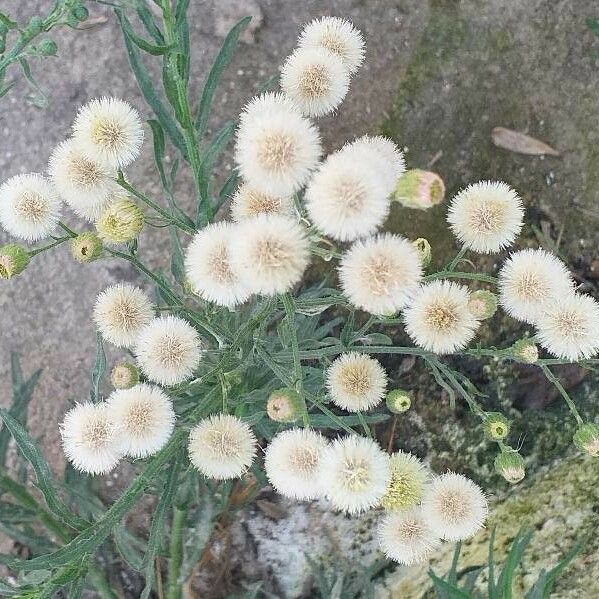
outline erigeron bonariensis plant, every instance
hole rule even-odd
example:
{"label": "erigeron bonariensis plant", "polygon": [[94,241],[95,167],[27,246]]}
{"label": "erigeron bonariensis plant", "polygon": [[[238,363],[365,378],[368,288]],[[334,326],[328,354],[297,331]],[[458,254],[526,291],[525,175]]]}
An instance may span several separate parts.
{"label": "erigeron bonariensis plant", "polygon": [[[123,552],[122,520],[147,488],[159,495],[144,553],[128,560],[145,575],[145,598],[163,574],[155,566],[163,544],[165,522],[170,514],[167,594],[174,599],[200,555],[182,551],[189,521],[199,508],[198,490],[228,498],[246,484],[246,499],[268,481],[279,494],[298,500],[325,498],[334,509],[351,514],[373,509],[384,511],[378,531],[383,552],[404,565],[424,560],[445,540],[467,539],[483,526],[488,508],[484,491],[460,473],[430,473],[416,457],[402,452],[389,455],[374,438],[371,425],[410,408],[410,393],[394,388],[376,355],[418,356],[452,399],[460,397],[481,421],[481,433],[498,446],[496,471],[514,483],[524,476],[523,459],[508,443],[509,422],[501,413],[486,411],[468,378],[445,361],[446,354],[534,363],[563,396],[579,426],[575,443],[591,454],[597,454],[597,426],[583,422],[574,403],[549,367],[574,361],[589,364],[599,350],[599,306],[593,298],[577,293],[566,265],[541,249],[512,252],[495,275],[460,268],[467,255],[497,253],[513,244],[523,224],[523,201],[506,183],[486,181],[470,185],[449,201],[448,224],[462,247],[440,272],[428,272],[431,248],[426,240],[408,240],[384,228],[392,200],[421,210],[439,202],[445,188],[437,175],[407,168],[403,154],[394,142],[380,136],[361,136],[324,157],[316,119],[338,108],[364,56],[363,36],[349,21],[326,17],[306,25],[293,52],[281,67],[281,91],[267,91],[248,100],[234,127],[227,123],[211,140],[205,141],[210,107],[219,80],[247,19],[232,28],[209,74],[196,108],[189,98],[189,44],[185,1],[161,0],[161,24],[142,2],[137,12],[151,42],[135,33],[126,13],[116,9],[133,71],[154,115],[147,130],[140,115],[123,99],[94,98],[76,114],[71,136],[52,151],[47,174],[15,175],[0,187],[0,224],[23,244],[50,238],[49,244],[31,249],[13,244],[0,249],[0,274],[5,278],[19,275],[36,255],[67,243],[76,260],[125,259],[156,286],[156,301],[135,285],[119,282],[100,293],[92,313],[99,335],[91,398],[68,410],[60,427],[65,454],[80,476],[109,473],[127,458],[139,471],[129,487],[113,505],[74,512],[58,492],[40,453],[17,418],[5,409],[0,414],[25,457],[32,462],[46,503],[43,522],[63,545],[24,561],[6,556],[2,561],[15,572],[46,571],[46,589],[82,588],[87,574],[100,593],[105,592],[92,563],[99,547],[110,537]],[[512,317],[536,329],[504,350],[472,346],[482,321],[493,317],[498,305]],[[144,136],[150,133],[167,206],[147,195],[123,172],[138,156]],[[172,235],[172,277],[146,267],[137,239],[143,226],[169,227]],[[164,157],[167,140],[192,172],[196,197],[194,214],[182,210],[174,189],[177,167],[166,173]],[[339,288],[302,287],[302,278],[317,258],[338,262]],[[103,400],[99,385],[105,371],[104,342],[129,350],[129,362],[116,365],[111,376],[116,390]],[[140,50],[164,57],[166,104],[157,93],[140,59]],[[234,137],[236,167],[218,193],[214,193],[217,157]],[[60,217],[63,205],[95,227],[77,232]],[[401,324],[414,345],[403,346],[383,333]],[[24,498],[18,487],[8,487],[16,501]],[[539,345],[550,357],[539,358]],[[486,286],[475,291],[468,283]]]}

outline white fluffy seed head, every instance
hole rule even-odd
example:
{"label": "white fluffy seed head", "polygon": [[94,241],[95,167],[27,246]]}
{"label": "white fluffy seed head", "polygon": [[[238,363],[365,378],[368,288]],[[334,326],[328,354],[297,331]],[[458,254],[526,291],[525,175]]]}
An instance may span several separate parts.
{"label": "white fluffy seed head", "polygon": [[373,160],[342,150],[329,156],[312,178],[306,190],[305,198],[306,208],[310,219],[324,234],[340,241],[350,241],[375,233],[386,219],[390,206],[389,193],[384,183],[383,169],[378,167],[379,160],[377,154]]}
{"label": "white fluffy seed head", "polygon": [[256,438],[248,425],[235,416],[224,414],[217,414],[204,419],[191,430],[190,435],[188,449],[190,460],[195,467],[207,477],[222,480],[241,477],[250,466],[256,453]]}
{"label": "white fluffy seed head", "polygon": [[59,219],[61,202],[53,186],[41,175],[34,173],[13,176],[4,182],[0,187],[0,223],[7,232],[14,236],[27,241],[37,241],[50,235],[54,229]]}
{"label": "white fluffy seed head", "polygon": [[440,547],[441,543],[438,535],[434,533],[420,508],[412,508],[411,510],[388,513],[379,524],[377,532],[381,549],[387,557],[403,565],[407,566],[423,562],[430,556],[432,552]]}
{"label": "white fluffy seed head", "polygon": [[63,449],[67,458],[76,469],[91,474],[105,474],[114,468],[123,455],[123,440],[120,429],[112,411],[105,403],[84,403],[77,405],[67,412],[60,427]]}
{"label": "white fluffy seed head", "polygon": [[170,398],[158,387],[143,383],[140,383],[128,389],[115,390],[109,397],[107,403],[112,413],[114,421],[118,423],[123,440],[124,454],[134,458],[143,458],[157,453],[168,441],[174,428],[176,418]]}
{"label": "white fluffy seed head", "polygon": [[94,99],[81,107],[73,125],[73,135],[83,152],[89,159],[103,164],[112,169],[122,168],[128,165],[138,157],[143,141],[144,133],[141,120],[137,111],[126,102],[116,98],[103,97],[99,99]]}
{"label": "white fluffy seed head", "polygon": [[134,350],[139,366],[149,380],[164,385],[174,385],[182,382],[191,377],[199,363],[202,351],[200,339],[196,331],[187,321],[175,316],[169,315],[152,319],[139,333]]}
{"label": "white fluffy seed head", "polygon": [[115,346],[131,348],[136,342],[141,330],[150,322],[154,315],[152,303],[146,294],[139,288],[127,283],[118,283],[107,288],[99,294],[96,300],[93,316],[96,326],[104,338]]}
{"label": "white fluffy seed head", "polygon": [[399,236],[391,234],[383,234],[376,237],[354,243],[341,259],[339,270],[339,276],[343,292],[354,306],[376,315],[388,315],[393,314],[406,305],[422,279],[422,266],[419,252],[411,242]]}
{"label": "white fluffy seed head", "polygon": [[573,292],[573,283],[571,275],[564,263],[550,253],[540,249],[527,249],[511,254],[506,260],[499,273],[500,304],[513,318],[529,323],[535,323],[547,305],[556,299]]}
{"label": "white fluffy seed head", "polygon": [[570,293],[553,299],[536,321],[537,337],[542,347],[557,357],[574,361],[589,358],[597,354],[599,350],[599,304],[591,296],[575,293]]}
{"label": "white fluffy seed head", "polygon": [[330,501],[334,508],[351,514],[365,511],[378,505],[386,490],[390,477],[389,457],[379,446],[375,441],[355,435],[351,435],[336,440],[327,447],[323,453],[320,463],[319,472],[319,479],[324,494]]}
{"label": "white fluffy seed head", "polygon": [[377,360],[367,355],[355,352],[351,352],[340,355],[331,365],[326,372],[326,386],[329,394],[334,404],[350,412],[366,411],[380,403],[385,395],[387,384],[387,376],[385,370]]}
{"label": "white fluffy seed head", "polygon": [[321,495],[320,483],[317,475],[321,456],[328,444],[327,440],[319,433],[310,429],[301,428],[284,431],[273,437],[266,450],[264,464],[267,477],[277,492],[287,497],[298,500],[310,500],[315,499]]}
{"label": "white fluffy seed head", "polygon": [[392,140],[382,136],[370,136],[366,135],[358,138],[344,146],[340,152],[345,156],[351,156],[356,160],[369,163],[376,171],[381,183],[384,187],[386,195],[390,195],[394,191],[397,181],[404,173],[406,169],[405,159],[403,153]]}
{"label": "white fluffy seed head", "polygon": [[237,133],[235,156],[239,171],[243,179],[254,188],[266,194],[277,196],[287,196],[293,194],[305,184],[311,172],[316,166],[321,154],[321,146],[318,130],[303,116],[293,102],[281,94],[266,93],[252,100],[244,110]]}
{"label": "white fluffy seed head", "polygon": [[244,183],[238,188],[231,201],[231,217],[236,222],[240,222],[246,219],[262,214],[276,214],[291,217],[295,214],[294,204],[292,196],[279,197],[265,194]]}
{"label": "white fluffy seed head", "polygon": [[296,103],[305,117],[321,117],[333,111],[341,104],[349,89],[349,73],[338,54],[329,51],[323,48],[304,48],[300,47],[289,56],[281,68],[281,76],[280,81],[283,92]]}
{"label": "white fluffy seed head", "polygon": [[272,215],[260,215],[240,223],[231,245],[231,262],[234,271],[251,292],[266,295],[284,293],[300,281],[309,263],[309,242],[304,229],[296,219],[270,214]]}
{"label": "white fluffy seed head", "polygon": [[472,313],[469,307],[469,293],[467,287],[448,281],[442,281],[438,280],[421,286],[404,312],[405,330],[417,345],[427,350],[440,354],[452,353],[466,346],[474,337],[480,322]]}
{"label": "white fluffy seed head", "polygon": [[218,222],[207,226],[195,235],[187,249],[185,257],[185,267],[186,275],[194,291],[204,299],[222,306],[232,307],[247,300],[250,294],[249,290],[234,271],[231,265],[231,244],[233,239],[237,234],[237,226],[227,222]]}
{"label": "white fluffy seed head", "polygon": [[118,193],[120,188],[114,180],[116,176],[116,171],[86,157],[74,140],[69,139],[55,147],[49,159],[48,173],[58,193],[71,209],[78,215],[91,222],[96,220],[111,201],[114,194]]}
{"label": "white fluffy seed head", "polygon": [[300,48],[323,48],[337,55],[350,73],[354,73],[362,63],[364,58],[364,41],[361,33],[350,21],[336,17],[323,17],[314,20],[306,25],[300,35],[298,43]]}
{"label": "white fluffy seed head", "polygon": [[448,213],[448,221],[455,236],[468,248],[476,252],[485,254],[498,252],[512,243],[522,228],[524,211],[521,199],[513,189],[503,182],[482,181],[470,185],[460,192],[452,199]]}
{"label": "white fluffy seed head", "polygon": [[429,476],[427,470],[422,462],[416,456],[402,451],[398,451],[390,456],[391,477],[389,485],[381,503],[384,508],[389,511],[400,510],[404,511],[410,509],[419,504],[422,498],[427,480]]}
{"label": "white fluffy seed head", "polygon": [[444,539],[452,541],[464,540],[470,538],[483,526],[488,514],[488,502],[480,487],[463,475],[450,472],[434,478],[428,487],[422,502],[422,511],[425,519],[434,533]]}

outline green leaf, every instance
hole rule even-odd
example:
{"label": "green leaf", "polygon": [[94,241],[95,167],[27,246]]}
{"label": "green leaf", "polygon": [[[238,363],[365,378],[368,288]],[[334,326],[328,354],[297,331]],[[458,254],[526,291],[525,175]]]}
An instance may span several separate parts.
{"label": "green leaf", "polygon": [[[28,380],[24,382],[18,354],[11,352],[11,365],[13,396],[13,402],[9,411],[10,415],[21,424],[25,424],[26,420],[27,408],[42,371],[41,369],[35,372]],[[6,460],[6,454],[10,438],[10,433],[6,427],[0,428],[0,464],[4,465]]]}
{"label": "green leaf", "polygon": [[251,21],[249,16],[242,19],[230,30],[225,39],[209,73],[204,84],[196,118],[195,126],[198,133],[198,138],[202,138],[206,129],[215,92],[224,72],[228,66],[231,60],[237,45],[239,37]]}
{"label": "green leaf", "polygon": [[146,552],[143,558],[142,565],[144,572],[146,583],[140,599],[148,599],[154,583],[154,577],[155,559],[159,552],[166,532],[165,528],[166,516],[172,504],[177,487],[182,459],[184,458],[179,457],[174,462],[168,474],[164,488],[161,494],[155,510],[150,529]]}
{"label": "green leaf", "polygon": [[114,528],[113,535],[116,548],[125,562],[134,570],[139,571],[143,569],[143,559],[141,551],[143,544],[141,540],[137,538],[121,523]]}
{"label": "green leaf", "polygon": [[433,582],[435,590],[439,593],[440,597],[450,599],[472,599],[471,595],[464,592],[455,586],[436,576],[432,570],[429,570],[429,576]]}
{"label": "green leaf", "polygon": [[22,425],[9,414],[4,408],[0,408],[0,416],[13,437],[18,448],[23,455],[31,464],[37,479],[37,485],[43,495],[49,509],[64,523],[78,530],[88,525],[86,521],[73,514],[59,496],[55,487],[53,476],[48,465],[37,446]]}
{"label": "green leaf", "polygon": [[[25,561],[3,557],[2,562],[9,567],[27,571],[42,569],[52,569],[66,565],[84,555],[95,551],[110,534],[112,530],[128,512],[151,482],[162,470],[167,463],[180,451],[187,434],[183,429],[178,429],[167,445],[149,461],[144,472],[139,475],[119,498],[105,513],[101,518],[89,526],[70,542],[51,554],[41,556]],[[198,408],[204,407],[201,403]]]}
{"label": "green leaf", "polygon": [[8,15],[1,11],[0,12],[0,23],[7,29],[14,29],[18,27],[18,23],[14,21],[8,17]]}
{"label": "green leaf", "polygon": [[122,30],[128,54],[130,65],[135,76],[139,87],[146,101],[151,107],[163,128],[175,146],[185,155],[186,151],[184,139],[176,122],[156,93],[152,82],[140,58],[137,48],[128,35],[132,31],[131,26],[125,15],[119,10],[115,10],[118,19]]}
{"label": "green leaf", "polygon": [[490,598],[494,597],[496,591],[495,582],[495,578],[494,569],[495,565],[494,560],[494,546],[496,530],[496,527],[494,526],[491,532],[489,543],[488,562],[488,594]]}
{"label": "green leaf", "polygon": [[169,54],[164,57],[162,71],[162,78],[163,86],[167,99],[173,108],[175,113],[175,117],[185,129],[184,111],[178,88],[177,81],[179,75],[178,60],[179,53],[175,52]]}
{"label": "green leaf", "polygon": [[138,2],[137,13],[146,30],[158,45],[164,45],[164,36],[156,24],[151,12],[143,2]]}
{"label": "green leaf", "polygon": [[149,119],[148,122],[152,130],[154,155],[155,162],[161,179],[162,185],[165,189],[169,189],[169,185],[165,174],[164,165],[165,144],[164,131],[159,122],[153,119]]}
{"label": "green leaf", "polygon": [[96,335],[96,358],[94,367],[91,378],[91,382],[90,397],[92,402],[96,403],[100,401],[100,385],[106,369],[106,357],[103,345],[102,335],[98,332]]}
{"label": "green leaf", "polygon": [[512,595],[513,578],[516,569],[522,560],[523,554],[532,538],[532,532],[526,533],[519,533],[513,542],[502,570],[498,579],[497,586],[500,590],[502,599],[511,599]]}
{"label": "green leaf", "polygon": [[171,261],[171,271],[177,283],[183,286],[186,278],[183,251],[177,230],[173,225],[170,228],[172,252]]}
{"label": "green leaf", "polygon": [[138,47],[142,50],[154,56],[163,55],[165,54],[174,47],[174,44],[166,45],[156,45],[149,42],[145,40],[139,36],[130,28],[128,35],[131,41]]}
{"label": "green leaf", "polygon": [[28,61],[23,57],[19,57],[18,61],[27,80],[34,88],[35,92],[26,96],[29,102],[36,107],[42,109],[46,107],[48,103],[48,99],[32,75]]}
{"label": "green leaf", "polygon": [[590,17],[586,19],[586,24],[589,29],[597,36],[599,36],[599,19],[595,18],[590,18]]}
{"label": "green leaf", "polygon": [[187,84],[189,79],[190,67],[190,56],[191,58],[189,31],[189,25],[187,15],[189,4],[189,0],[178,0],[175,13],[175,23],[176,29],[180,43],[181,55],[181,60],[180,71],[183,81]]}
{"label": "green leaf", "polygon": [[184,580],[189,577],[200,559],[204,549],[211,537],[215,522],[216,511],[210,492],[205,492],[202,496],[202,501],[195,511],[191,520],[194,524],[194,526],[187,528],[186,535],[183,546],[184,555],[181,570],[181,578]]}
{"label": "green leaf", "polygon": [[42,535],[36,534],[28,527],[19,527],[0,520],[0,532],[15,541],[30,549],[35,554],[39,554],[46,553],[53,550],[56,546],[47,538]]}

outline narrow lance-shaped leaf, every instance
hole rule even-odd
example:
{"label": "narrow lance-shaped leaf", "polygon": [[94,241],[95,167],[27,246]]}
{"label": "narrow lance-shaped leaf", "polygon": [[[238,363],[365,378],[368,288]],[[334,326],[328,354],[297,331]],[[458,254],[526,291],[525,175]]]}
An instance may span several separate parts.
{"label": "narrow lance-shaped leaf", "polygon": [[140,58],[138,49],[130,38],[128,33],[132,30],[130,24],[125,15],[119,10],[114,10],[121,26],[128,54],[130,65],[145,99],[155,113],[157,118],[174,145],[185,155],[186,151],[185,146],[185,142],[176,122],[156,93],[152,82]]}
{"label": "narrow lance-shaped leaf", "polygon": [[106,357],[103,345],[102,335],[98,332],[96,336],[96,358],[94,367],[91,378],[91,382],[90,397],[92,402],[97,403],[100,399],[100,385],[106,369]]}
{"label": "narrow lance-shaped leaf", "polygon": [[205,81],[197,113],[195,126],[198,133],[198,138],[201,139],[205,132],[215,91],[225,70],[228,66],[234,53],[240,35],[245,29],[251,21],[251,17],[245,17],[238,22],[228,33]]}
{"label": "narrow lance-shaped leaf", "polygon": [[139,2],[137,6],[137,14],[146,30],[158,45],[164,45],[164,36],[156,24],[151,12],[143,2]]}
{"label": "narrow lance-shaped leaf", "polygon": [[18,448],[23,455],[31,464],[37,479],[37,485],[43,495],[49,509],[62,521],[69,526],[78,530],[86,527],[89,523],[73,514],[60,498],[55,486],[53,476],[47,463],[43,457],[38,447],[21,424],[11,416],[7,410],[0,408],[0,416],[13,437]]}

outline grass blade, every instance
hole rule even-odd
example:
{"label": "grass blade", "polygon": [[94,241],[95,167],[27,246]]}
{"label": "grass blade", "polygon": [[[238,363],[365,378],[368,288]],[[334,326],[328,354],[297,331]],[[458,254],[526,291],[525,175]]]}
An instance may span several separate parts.
{"label": "grass blade", "polygon": [[106,357],[103,345],[103,340],[99,331],[96,335],[96,358],[94,367],[91,378],[91,382],[90,397],[92,402],[96,403],[100,401],[100,385],[106,369]]}

